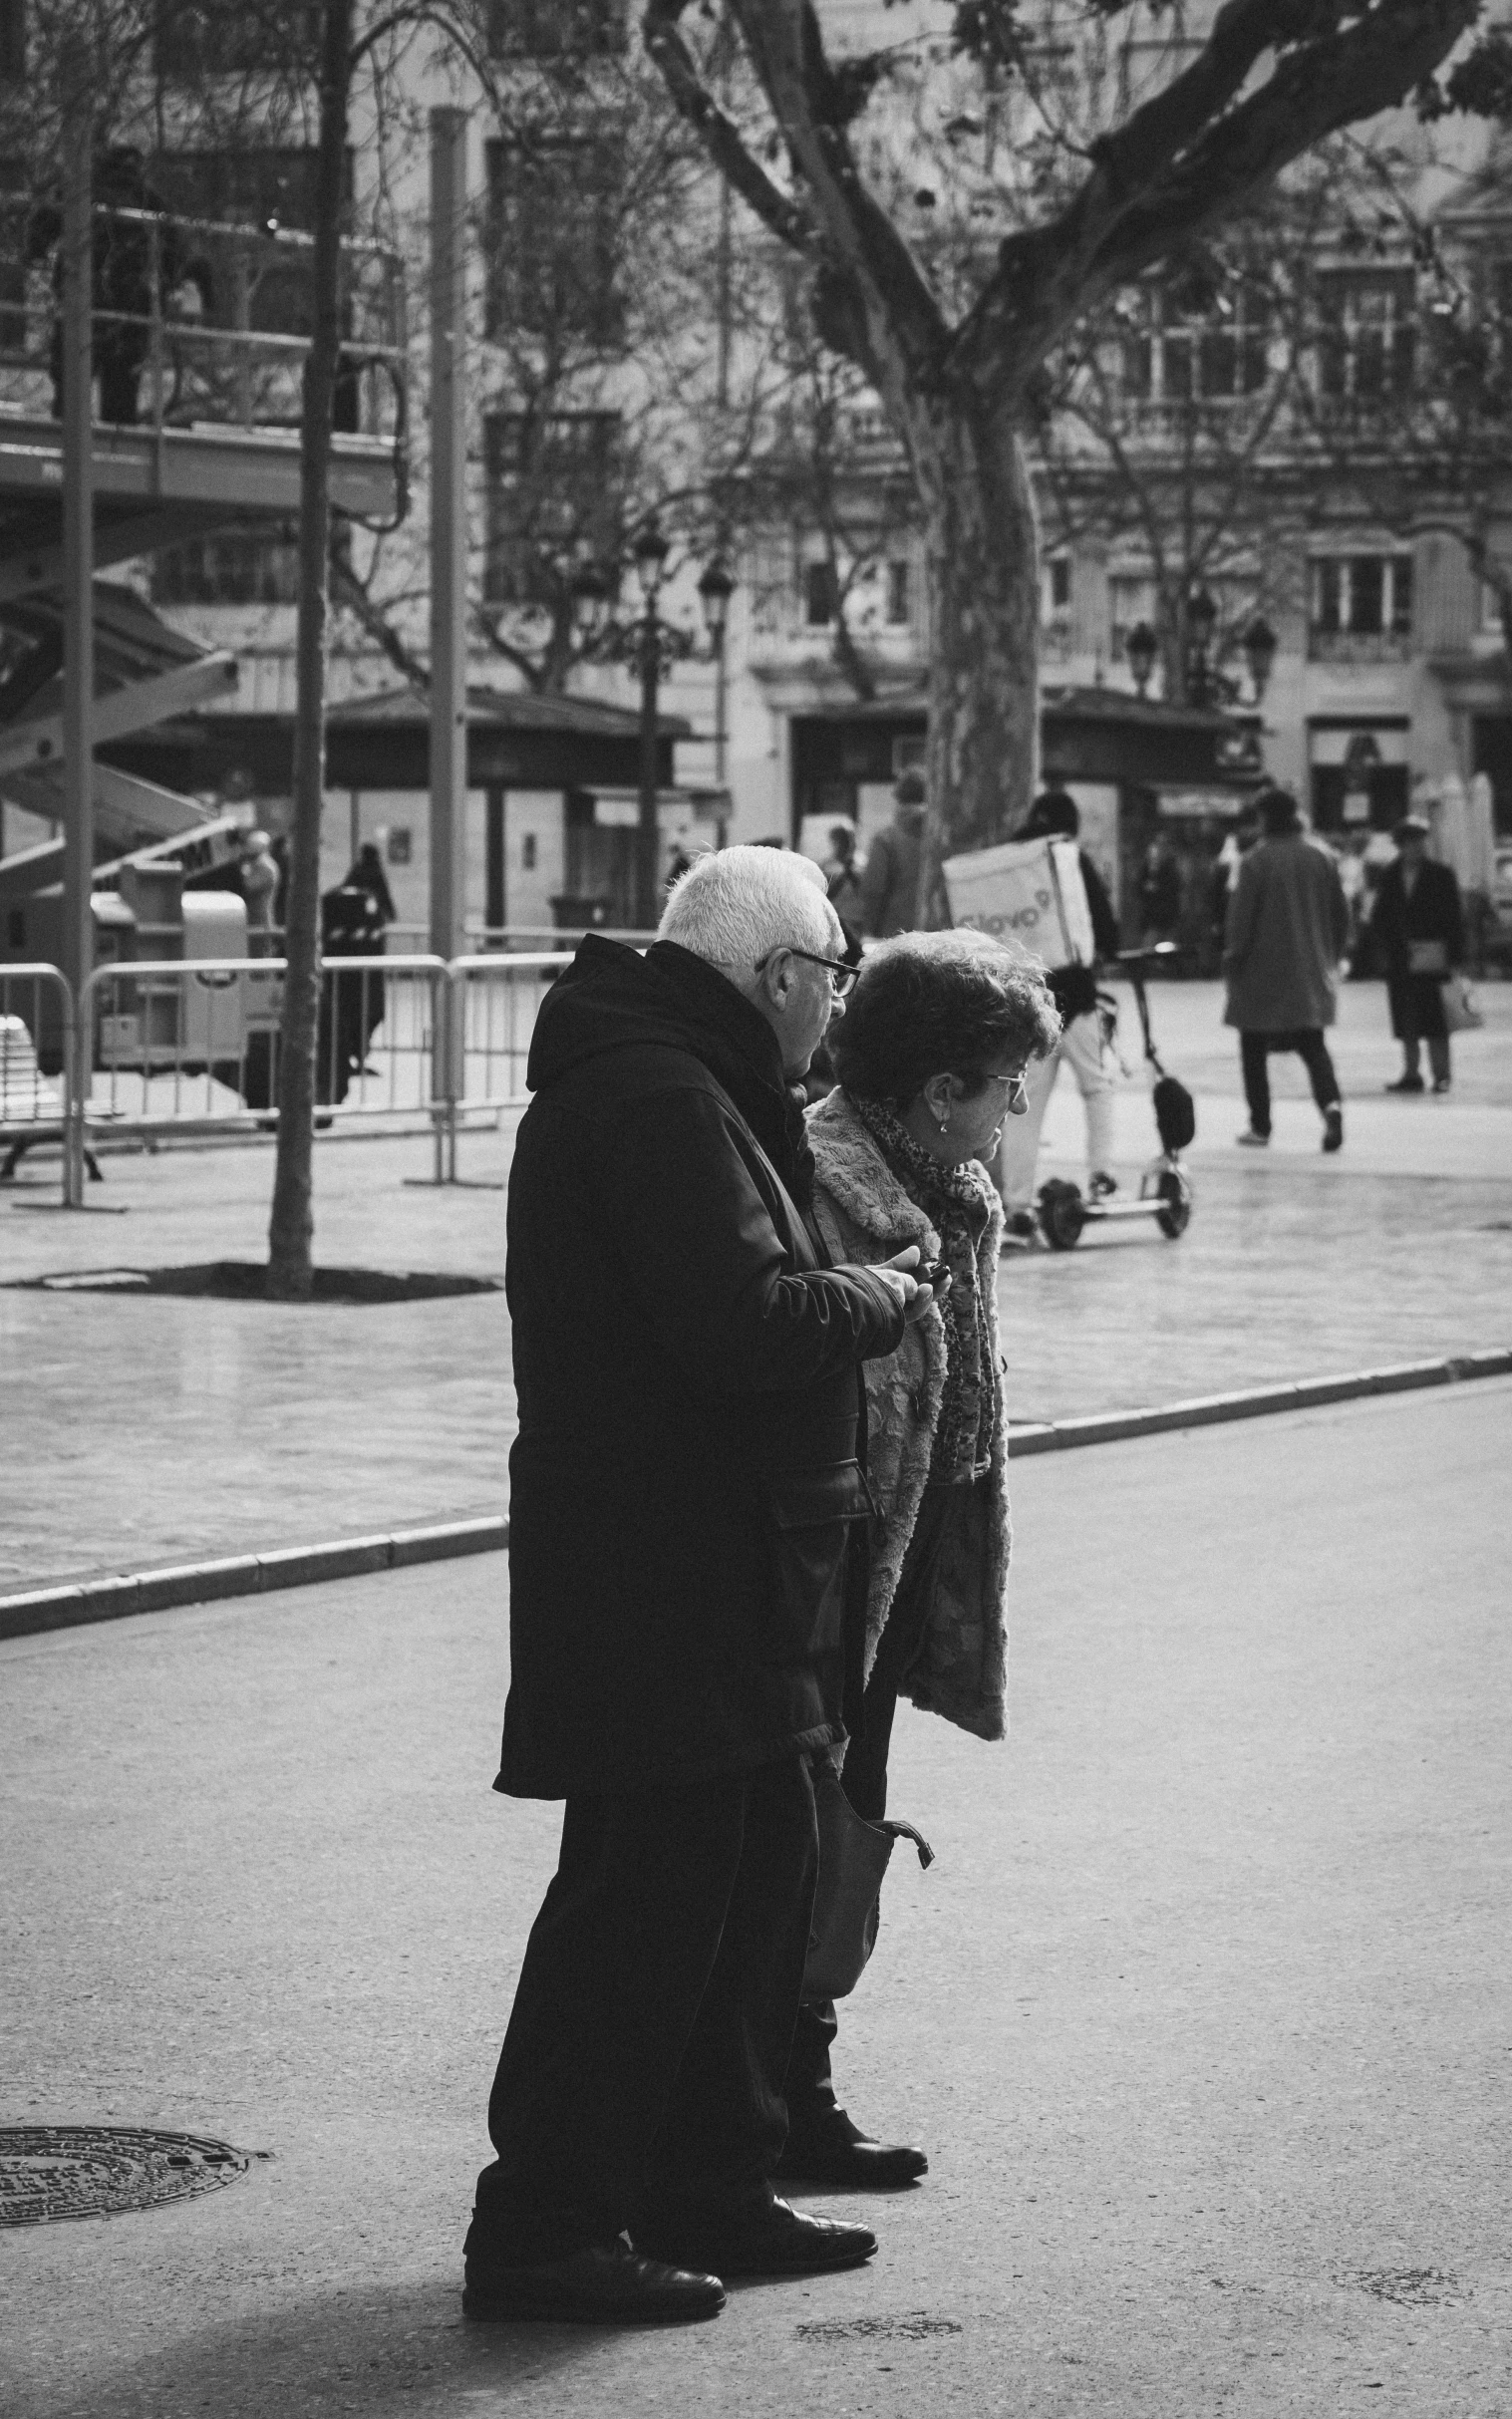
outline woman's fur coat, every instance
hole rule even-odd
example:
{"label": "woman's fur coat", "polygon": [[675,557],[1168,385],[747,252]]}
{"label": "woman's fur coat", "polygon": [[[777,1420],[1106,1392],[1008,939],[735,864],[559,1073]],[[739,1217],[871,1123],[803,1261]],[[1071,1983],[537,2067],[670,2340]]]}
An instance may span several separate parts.
{"label": "woman's fur coat", "polygon": [[[941,1554],[921,1653],[905,1686],[913,1701],[981,1737],[1005,1736],[1007,1646],[1005,1604],[1011,1544],[1005,1407],[994,1443],[989,1483],[961,1491],[961,1516],[950,1524]],[[864,1362],[869,1431],[869,1476],[883,1516],[868,1595],[864,1668],[868,1678],[894,1597],[928,1475],[947,1369],[943,1319],[937,1306],[906,1331],[896,1353]],[[877,1263],[916,1243],[925,1259],[939,1256],[941,1238],[889,1168],[868,1127],[838,1087],[808,1112],[807,1133],[816,1168],[815,1213],[827,1246],[836,1262]],[[1004,1212],[985,1172],[981,1184],[990,1215],[977,1254],[994,1361],[1002,1368],[995,1295]]]}

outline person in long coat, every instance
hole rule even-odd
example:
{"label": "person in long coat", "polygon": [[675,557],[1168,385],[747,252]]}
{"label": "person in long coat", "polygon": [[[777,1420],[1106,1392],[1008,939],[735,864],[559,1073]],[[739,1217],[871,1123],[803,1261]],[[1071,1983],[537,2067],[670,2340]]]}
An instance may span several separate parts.
{"label": "person in long coat", "polygon": [[909,1247],[880,1269],[830,1266],[813,1222],[801,1103],[792,1091],[851,977],[817,868],[795,854],[737,847],[702,858],[676,888],[646,956],[591,935],[541,1005],[509,1186],[507,1273],[520,1428],[510,1456],[510,1678],[497,1789],[512,1796],[566,1799],[559,1865],[529,1939],[488,2109],[496,2160],[478,2176],[463,2303],[469,2316],[683,2317],[719,2307],[721,2277],[851,2266],[876,2248],[870,2230],[799,2215],[771,2193],[786,2124],[781,2091],[805,1965],[817,1854],[811,1762],[844,1740],[846,1695],[857,1696],[869,1521],[860,1366],[931,1306]]}
{"label": "person in long coat", "polygon": [[1286,790],[1271,788],[1257,799],[1264,836],[1241,866],[1227,913],[1223,967],[1227,988],[1225,1023],[1238,1029],[1249,1125],[1239,1143],[1263,1148],[1271,1134],[1271,1102],[1267,1061],[1271,1053],[1294,1053],[1302,1058],[1324,1125],[1323,1150],[1337,1152],[1345,1138],[1340,1084],[1323,1034],[1336,1019],[1338,967],[1350,937],[1350,914],[1336,861],[1328,850],[1304,833],[1296,801]]}
{"label": "person in long coat", "polygon": [[1392,830],[1399,854],[1382,874],[1370,920],[1372,943],[1386,980],[1392,1032],[1403,1048],[1403,1073],[1385,1088],[1403,1094],[1423,1091],[1419,1046],[1426,1041],[1434,1093],[1442,1094],[1451,1087],[1451,1059],[1443,997],[1444,978],[1464,963],[1465,939],[1460,890],[1452,868],[1426,857],[1429,824],[1415,813],[1402,818]]}
{"label": "person in long coat", "polygon": [[[866,1603],[862,1720],[845,1749],[840,1781],[854,1811],[872,1822],[886,1815],[889,1744],[900,1694],[987,1741],[1006,1735],[1006,1602],[1011,1532],[996,1291],[1004,1213],[988,1168],[1006,1118],[1026,1112],[1025,1070],[1057,1047],[1060,1021],[1047,983],[1006,946],[972,930],[903,935],[868,954],[846,1018],[830,1048],[840,1084],[808,1113],[817,1223],[831,1256],[848,1263],[883,1263],[905,1243],[946,1268],[950,1281],[892,1354],[865,1363],[870,1481],[880,1517]],[[865,2189],[904,2186],[928,2170],[922,2149],[873,2139],[837,2105],[829,2060],[837,2025],[832,2002],[811,2000],[802,2006],[786,2077],[790,2134],[778,2173]]]}

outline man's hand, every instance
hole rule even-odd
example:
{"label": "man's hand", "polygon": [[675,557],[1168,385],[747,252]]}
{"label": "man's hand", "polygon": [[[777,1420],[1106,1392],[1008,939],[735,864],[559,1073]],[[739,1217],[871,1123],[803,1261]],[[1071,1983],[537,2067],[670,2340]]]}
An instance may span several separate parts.
{"label": "man's hand", "polygon": [[919,1284],[912,1273],[919,1266],[921,1255],[918,1246],[910,1246],[889,1260],[875,1265],[875,1271],[896,1294],[902,1306],[907,1324],[915,1324],[925,1316],[936,1299],[931,1287]]}

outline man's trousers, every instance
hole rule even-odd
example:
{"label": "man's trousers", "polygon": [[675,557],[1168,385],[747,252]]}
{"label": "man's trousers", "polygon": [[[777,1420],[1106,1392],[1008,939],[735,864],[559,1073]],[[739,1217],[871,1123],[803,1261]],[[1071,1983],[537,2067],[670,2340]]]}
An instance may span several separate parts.
{"label": "man's trousers", "polygon": [[1337,1076],[1321,1028],[1280,1031],[1242,1030],[1240,1035],[1242,1073],[1252,1132],[1268,1136],[1271,1130],[1271,1100],[1267,1060],[1270,1054],[1293,1054],[1300,1056],[1306,1067],[1315,1101],[1321,1111],[1340,1104],[1341,1095]]}
{"label": "man's trousers", "polygon": [[818,1861],[814,1800],[808,1761],[796,1758],[671,1788],[568,1796],[558,1866],[530,1935],[490,2100],[489,2130],[498,2158],[479,2176],[468,2256],[507,2267],[546,2262],[612,2238],[649,2212],[728,2211],[765,2205],[786,2132],[783,2083],[799,1999]]}

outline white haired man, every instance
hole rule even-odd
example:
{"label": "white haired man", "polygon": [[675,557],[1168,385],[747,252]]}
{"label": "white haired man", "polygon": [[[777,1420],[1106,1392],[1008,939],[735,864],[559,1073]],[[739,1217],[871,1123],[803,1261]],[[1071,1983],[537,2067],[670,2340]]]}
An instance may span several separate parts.
{"label": "white haired man", "polygon": [[737,847],[700,859],[676,886],[646,956],[590,935],[540,1009],[509,1187],[507,1281],[520,1427],[511,1455],[511,1674],[497,1787],[508,1795],[566,1799],[559,1866],[531,1933],[489,2104],[495,2160],[480,2176],[465,2251],[465,2310],[480,2318],[667,2319],[713,2315],[728,2275],[797,2273],[857,2264],[876,2248],[869,2230],[794,2213],[770,2188],[787,2129],[781,2089],[801,1991],[817,1854],[810,1760],[838,1744],[856,1679],[870,1502],[861,1468],[860,1363],[894,1349],[931,1302],[911,1248],[883,1267],[829,1267],[810,1209],[811,1172],[796,1081],[852,980],[819,871],[795,854]]}

